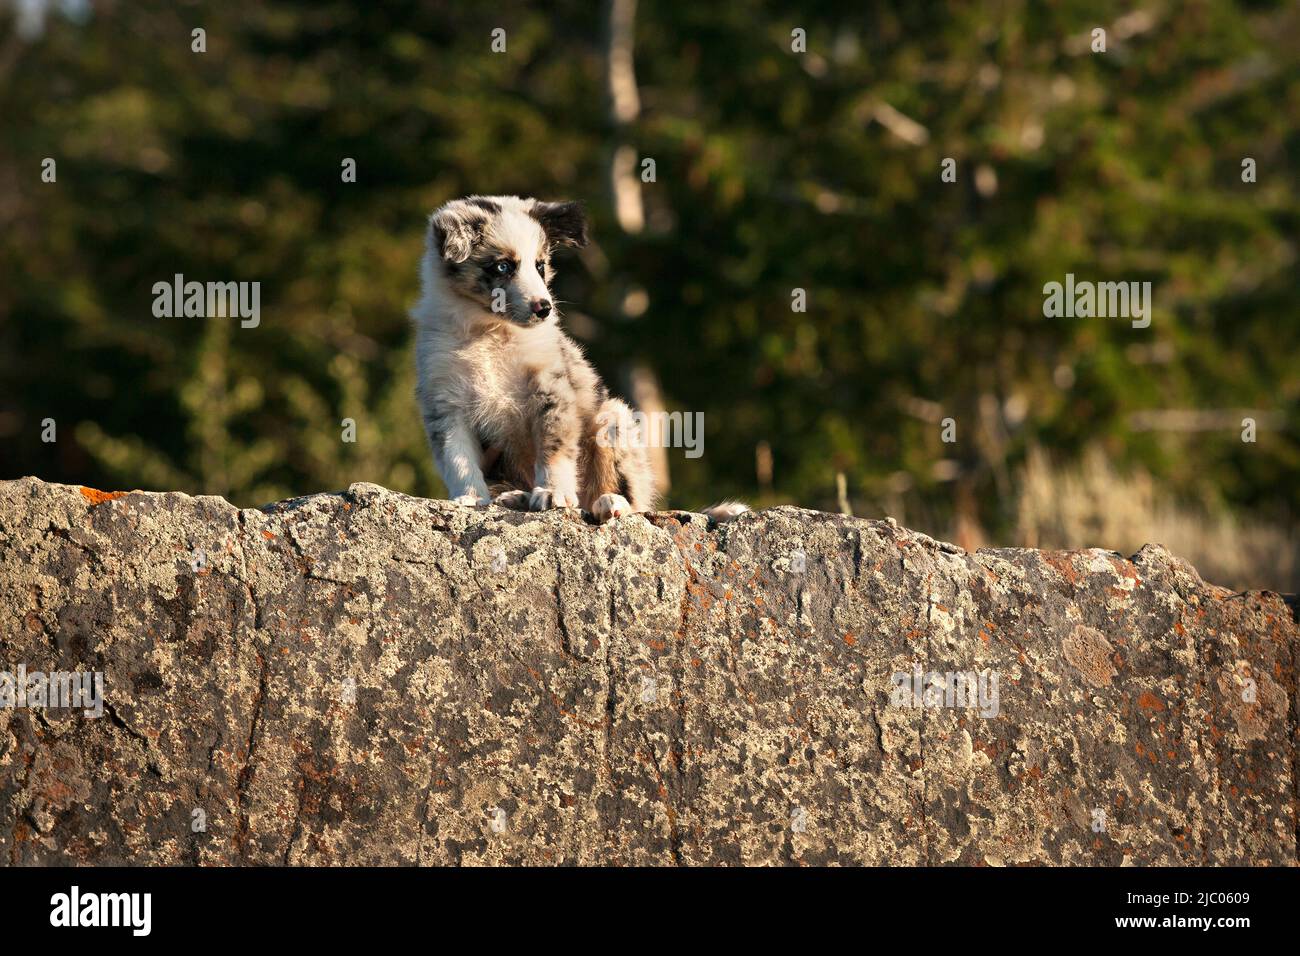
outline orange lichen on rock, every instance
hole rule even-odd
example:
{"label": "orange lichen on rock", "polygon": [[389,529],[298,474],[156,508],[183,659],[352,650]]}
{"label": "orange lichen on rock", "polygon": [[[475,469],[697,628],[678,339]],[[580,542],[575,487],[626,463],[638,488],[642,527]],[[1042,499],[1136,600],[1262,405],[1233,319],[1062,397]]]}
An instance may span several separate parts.
{"label": "orange lichen on rock", "polygon": [[105,492],[92,488],[81,486],[79,489],[82,496],[93,506],[123,497],[128,493],[121,491],[111,492]]}
{"label": "orange lichen on rock", "polygon": [[1139,708],[1161,711],[1165,709],[1164,703],[1155,695],[1149,691],[1141,694],[1138,700]]}

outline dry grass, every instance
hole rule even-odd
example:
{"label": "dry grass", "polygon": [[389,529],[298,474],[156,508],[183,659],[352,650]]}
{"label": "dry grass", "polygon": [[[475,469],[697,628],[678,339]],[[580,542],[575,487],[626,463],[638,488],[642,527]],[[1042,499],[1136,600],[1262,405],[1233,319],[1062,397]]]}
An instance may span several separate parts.
{"label": "dry grass", "polygon": [[1032,453],[1018,480],[1016,546],[1068,549],[1100,546],[1130,555],[1146,543],[1158,543],[1191,562],[1206,581],[1236,589],[1268,589],[1290,594],[1300,591],[1300,535],[1294,527],[1250,517],[1237,516],[1176,502],[1142,470],[1120,475],[1101,452],[1093,450],[1074,468],[1055,468],[1043,452]]}

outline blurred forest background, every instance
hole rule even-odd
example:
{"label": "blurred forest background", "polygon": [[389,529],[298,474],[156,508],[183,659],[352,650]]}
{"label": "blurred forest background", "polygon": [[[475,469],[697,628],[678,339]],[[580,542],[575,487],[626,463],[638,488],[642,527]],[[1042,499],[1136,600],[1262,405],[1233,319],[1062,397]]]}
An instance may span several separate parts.
{"label": "blurred forest background", "polygon": [[[100,0],[0,0],[0,476],[223,495],[245,507],[367,480],[417,495],[441,496],[415,406],[409,319],[428,211],[472,191],[584,199],[593,217],[595,244],[558,262],[567,325],[617,391],[706,417],[703,457],[668,452],[671,506],[698,507],[724,496],[884,516],[966,545],[1102,546],[1130,553],[1146,541],[1165,543],[1218,583],[1300,591],[1300,282],[1297,278],[1300,16],[1298,4],[1207,0],[1132,2],[819,3],[567,0],[548,3]],[[1042,286],[1070,272],[1084,280],[1153,282],[1154,320],[1143,330],[1122,319],[1044,319]],[[179,272],[189,280],[261,282],[261,320],[154,318],[152,285]],[[1107,52],[1092,52],[1092,28],[1107,30]],[[356,443],[341,441],[341,419],[356,420]],[[57,182],[41,181],[44,158],[57,160]],[[956,159],[956,183],[940,180],[944,158]],[[1241,181],[1245,157],[1257,162],[1257,183]],[[1257,421],[1256,442],[1242,441],[1242,418]],[[806,290],[807,312],[792,311],[792,289]],[[356,183],[341,181],[344,159],[356,160]],[[192,52],[194,28],[206,30],[206,52]],[[806,30],[806,52],[792,51],[793,30]],[[640,178],[644,158],[655,160],[655,182]],[[44,420],[55,420],[58,440],[42,441]]]}

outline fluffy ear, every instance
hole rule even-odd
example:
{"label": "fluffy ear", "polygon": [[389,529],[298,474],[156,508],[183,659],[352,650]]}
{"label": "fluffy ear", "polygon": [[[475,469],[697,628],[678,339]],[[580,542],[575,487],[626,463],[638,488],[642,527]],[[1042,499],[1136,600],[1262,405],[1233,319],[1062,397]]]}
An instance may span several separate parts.
{"label": "fluffy ear", "polygon": [[460,263],[468,259],[478,238],[483,220],[481,214],[473,213],[459,203],[449,203],[433,213],[430,219],[429,239],[431,247],[437,249],[442,258],[453,263]]}
{"label": "fluffy ear", "polygon": [[585,246],[588,242],[587,221],[585,210],[580,202],[575,201],[561,202],[551,202],[535,201],[529,212],[541,225],[549,240],[552,244],[579,247]]}

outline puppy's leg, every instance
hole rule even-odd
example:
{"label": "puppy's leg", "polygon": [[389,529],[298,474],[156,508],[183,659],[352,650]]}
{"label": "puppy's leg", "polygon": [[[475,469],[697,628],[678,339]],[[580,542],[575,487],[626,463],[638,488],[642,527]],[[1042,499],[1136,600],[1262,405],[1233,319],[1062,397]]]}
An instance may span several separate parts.
{"label": "puppy's leg", "polygon": [[592,434],[585,436],[583,448],[583,484],[582,505],[601,523],[632,512],[631,503],[621,494],[614,445],[619,439],[617,410],[603,406],[594,418]]}
{"label": "puppy's leg", "polygon": [[601,406],[593,420],[593,430],[585,442],[584,503],[599,522],[603,523],[615,517],[652,509],[655,497],[653,474],[646,452],[644,436],[629,407],[619,399],[607,399]]}
{"label": "puppy's leg", "polygon": [[539,410],[535,420],[536,462],[534,470],[534,486],[529,501],[530,509],[536,511],[557,507],[574,508],[579,506],[577,469],[580,432],[580,419],[572,391],[563,375],[554,375],[547,382],[539,384]]}
{"label": "puppy's leg", "polygon": [[424,406],[423,420],[434,458],[435,466],[447,488],[449,497],[459,505],[481,505],[490,503],[490,494],[480,466],[481,447],[468,425],[458,414],[432,406]]}

